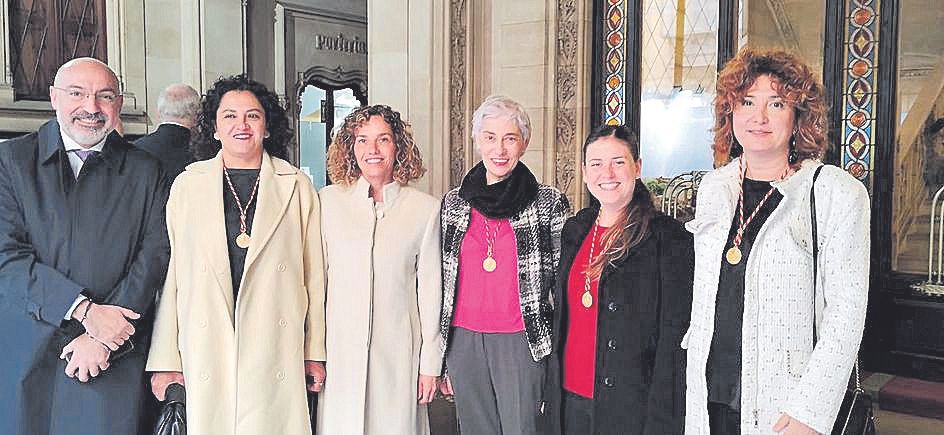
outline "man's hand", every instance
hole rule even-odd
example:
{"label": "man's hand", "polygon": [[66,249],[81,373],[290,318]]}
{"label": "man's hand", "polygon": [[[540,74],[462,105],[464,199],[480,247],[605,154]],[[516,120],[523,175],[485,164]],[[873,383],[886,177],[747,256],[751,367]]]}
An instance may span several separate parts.
{"label": "man's hand", "polygon": [[323,363],[314,361],[307,360],[304,362],[307,388],[310,392],[321,392],[326,379],[326,371]]}
{"label": "man's hand", "polygon": [[113,351],[117,349],[135,333],[135,328],[127,319],[138,319],[141,315],[131,310],[117,305],[101,305],[89,302],[89,306],[85,319],[82,323],[86,330],[87,334]]}
{"label": "man's hand", "polygon": [[773,427],[773,431],[782,435],[818,435],[818,432],[801,422],[783,413],[781,416]]}
{"label": "man's hand", "polygon": [[437,377],[419,374],[418,379],[418,404],[427,404],[433,401],[437,387]]}
{"label": "man's hand", "polygon": [[65,370],[65,374],[71,378],[76,378],[81,382],[87,382],[92,378],[96,377],[103,371],[108,369],[109,365],[108,360],[110,351],[87,334],[82,334],[64,347],[61,353],[60,358],[68,361]]}
{"label": "man's hand", "polygon": [[454,395],[454,391],[450,380],[448,375],[443,375],[438,379],[439,388],[440,392],[445,396],[450,396]]}
{"label": "man's hand", "polygon": [[153,395],[160,401],[164,401],[166,397],[166,389],[172,384],[176,383],[181,385],[185,385],[185,381],[182,372],[153,372],[151,379],[151,387]]}

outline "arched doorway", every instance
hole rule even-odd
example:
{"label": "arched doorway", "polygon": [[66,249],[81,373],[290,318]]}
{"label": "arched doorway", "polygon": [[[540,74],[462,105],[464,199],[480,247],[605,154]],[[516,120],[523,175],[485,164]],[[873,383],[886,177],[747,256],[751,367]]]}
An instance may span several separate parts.
{"label": "arched doorway", "polygon": [[341,67],[331,68],[316,66],[307,70],[296,85],[295,94],[297,111],[295,115],[298,148],[297,152],[299,168],[310,177],[317,190],[331,183],[326,171],[326,152],[331,143],[335,129],[349,113],[367,102],[367,76],[365,71],[346,71]]}

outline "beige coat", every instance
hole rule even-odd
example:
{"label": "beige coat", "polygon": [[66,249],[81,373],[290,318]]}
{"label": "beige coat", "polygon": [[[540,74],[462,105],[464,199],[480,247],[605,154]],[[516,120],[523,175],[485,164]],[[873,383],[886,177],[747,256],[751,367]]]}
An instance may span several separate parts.
{"label": "beige coat", "polygon": [[147,371],[183,371],[186,383],[188,428],[190,434],[284,434],[310,434],[303,360],[324,360],[324,281],[318,198],[308,178],[286,162],[264,153],[255,215],[238,300],[234,301],[224,224],[222,159],[218,157],[192,164],[174,182],[167,207],[167,223],[172,252],[168,274],[159,303]]}
{"label": "beige coat", "polygon": [[404,435],[429,433],[426,406],[417,404],[417,374],[439,375],[442,364],[441,341],[439,322],[442,295],[441,280],[439,201],[415,189],[393,183],[384,187],[383,194],[384,202],[376,205],[368,195],[369,185],[363,178],[352,186],[329,186],[320,191],[324,206],[322,218],[328,286],[327,295],[327,381],[319,402],[317,433],[334,435],[357,434],[391,434]]}

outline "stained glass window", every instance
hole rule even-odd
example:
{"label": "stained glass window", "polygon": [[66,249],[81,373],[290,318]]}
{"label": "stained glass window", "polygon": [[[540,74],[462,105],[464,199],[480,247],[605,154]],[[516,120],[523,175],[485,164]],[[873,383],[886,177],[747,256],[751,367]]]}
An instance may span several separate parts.
{"label": "stained glass window", "polygon": [[604,115],[603,119],[606,124],[613,125],[624,124],[626,120],[625,101],[626,96],[625,89],[626,61],[626,33],[627,29],[626,0],[607,0],[605,16],[605,63]]}
{"label": "stained glass window", "polygon": [[842,130],[843,134],[841,161],[842,167],[865,184],[871,192],[872,183],[871,176],[873,169],[873,152],[875,144],[876,104],[875,100],[877,75],[878,13],[879,0],[849,0],[847,11],[848,15],[846,34],[844,59],[846,75],[843,91],[844,105]]}

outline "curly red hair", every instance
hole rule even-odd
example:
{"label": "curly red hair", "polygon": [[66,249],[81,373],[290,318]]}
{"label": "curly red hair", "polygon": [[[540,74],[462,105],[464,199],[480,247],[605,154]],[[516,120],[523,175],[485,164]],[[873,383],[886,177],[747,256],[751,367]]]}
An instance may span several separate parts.
{"label": "curly red hair", "polygon": [[796,170],[804,160],[821,158],[826,150],[827,107],[823,85],[817,75],[795,54],[779,49],[762,49],[744,48],[722,68],[717,81],[717,92],[714,102],[715,110],[714,142],[712,146],[715,167],[723,166],[742,151],[733,134],[732,120],[733,112],[759,76],[769,75],[774,83],[781,98],[794,109],[796,133],[791,148],[790,165]]}

